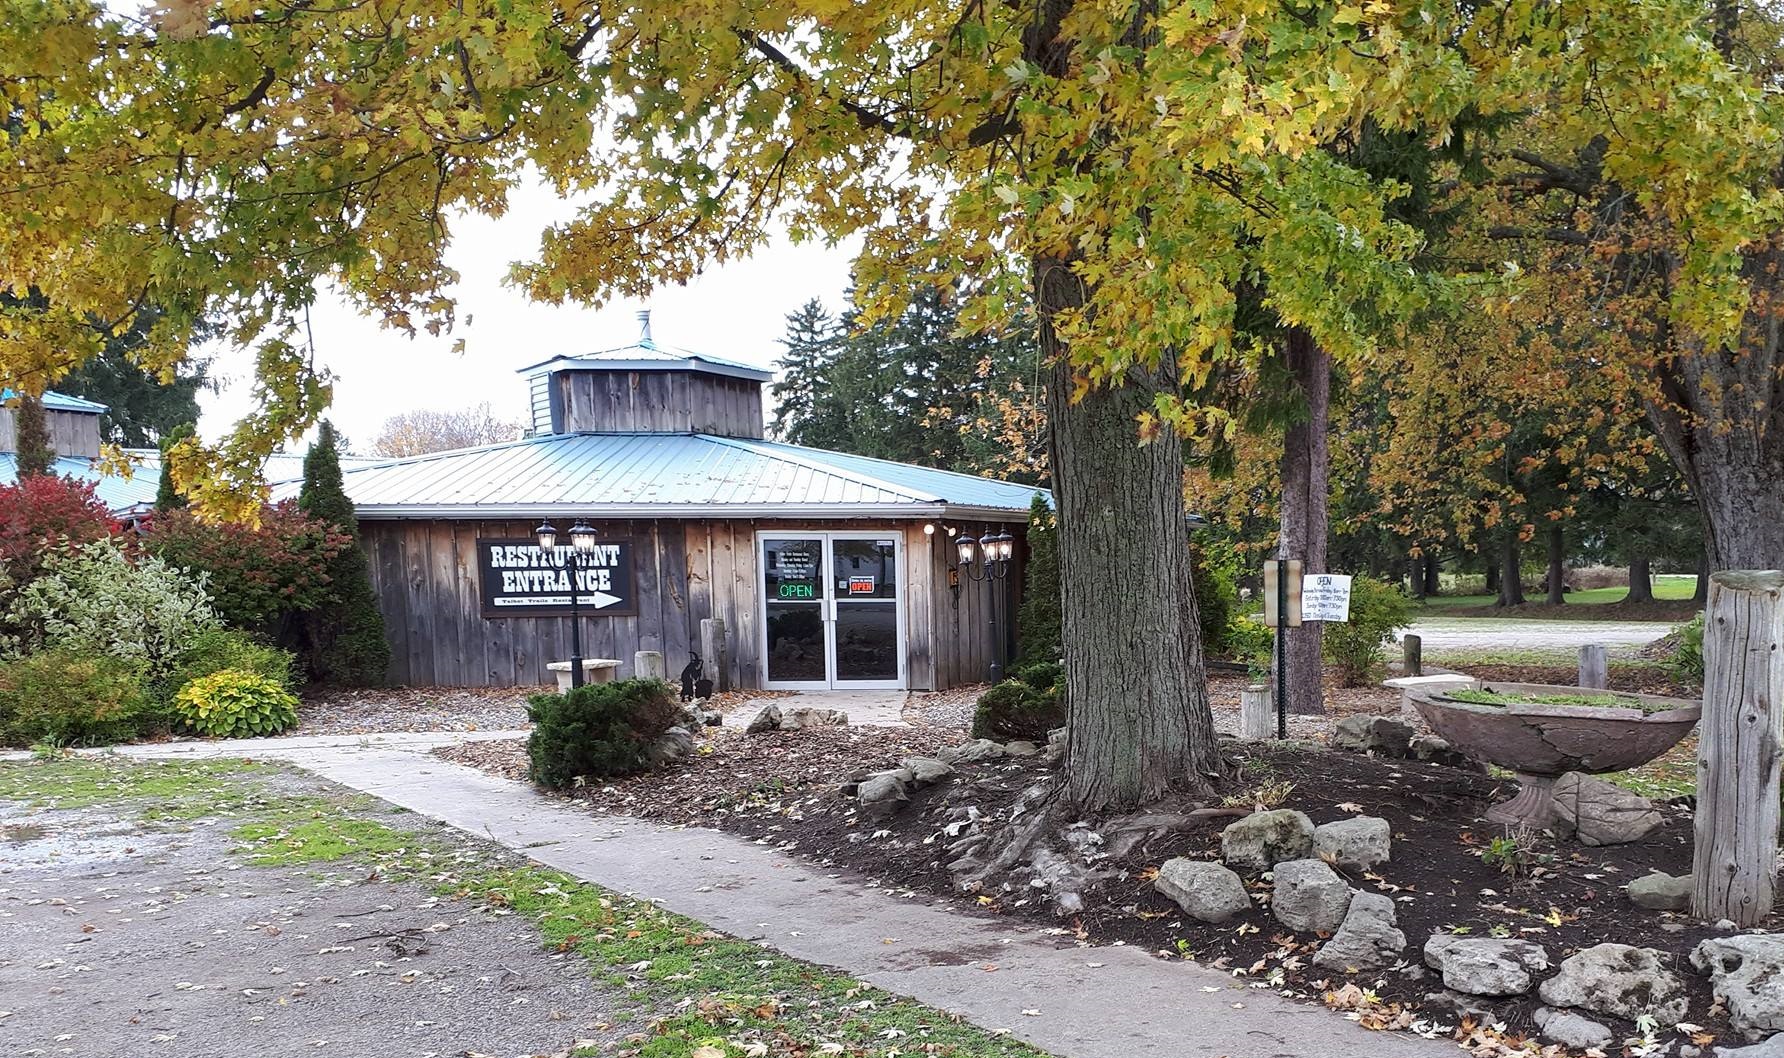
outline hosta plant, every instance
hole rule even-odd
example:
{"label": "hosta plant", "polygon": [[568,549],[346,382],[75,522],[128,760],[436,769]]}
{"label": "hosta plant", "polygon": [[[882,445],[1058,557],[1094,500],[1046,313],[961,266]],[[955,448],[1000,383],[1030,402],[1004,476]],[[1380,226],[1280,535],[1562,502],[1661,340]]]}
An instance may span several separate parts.
{"label": "hosta plant", "polygon": [[182,725],[200,734],[216,737],[245,737],[274,735],[296,724],[298,700],[274,679],[241,669],[227,668],[189,681],[176,695],[174,701],[175,716]]}

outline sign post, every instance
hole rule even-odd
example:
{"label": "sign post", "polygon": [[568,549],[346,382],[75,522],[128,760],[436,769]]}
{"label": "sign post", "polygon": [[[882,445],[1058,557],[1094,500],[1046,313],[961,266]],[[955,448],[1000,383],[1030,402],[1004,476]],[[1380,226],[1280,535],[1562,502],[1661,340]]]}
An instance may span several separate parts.
{"label": "sign post", "polygon": [[1267,560],[1264,564],[1265,621],[1276,629],[1276,691],[1277,739],[1287,739],[1286,712],[1287,690],[1285,640],[1287,627],[1297,627],[1301,625],[1302,561],[1290,559],[1285,561]]}

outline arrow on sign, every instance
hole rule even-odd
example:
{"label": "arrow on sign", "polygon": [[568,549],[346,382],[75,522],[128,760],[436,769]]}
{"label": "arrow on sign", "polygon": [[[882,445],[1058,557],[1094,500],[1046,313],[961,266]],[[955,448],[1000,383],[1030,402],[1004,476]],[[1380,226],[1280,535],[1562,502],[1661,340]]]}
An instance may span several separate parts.
{"label": "arrow on sign", "polygon": [[605,592],[596,591],[579,597],[579,602],[590,603],[597,609],[605,608],[623,602],[621,598]]}

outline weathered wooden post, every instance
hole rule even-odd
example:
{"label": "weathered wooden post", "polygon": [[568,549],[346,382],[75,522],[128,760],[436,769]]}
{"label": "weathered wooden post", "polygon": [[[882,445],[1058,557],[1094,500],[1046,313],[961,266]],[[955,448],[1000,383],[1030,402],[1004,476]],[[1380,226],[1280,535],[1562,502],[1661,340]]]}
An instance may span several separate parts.
{"label": "weathered wooden post", "polygon": [[1578,676],[1578,686],[1584,689],[1608,689],[1608,654],[1606,646],[1602,644],[1587,644],[1581,646],[1579,655]]}
{"label": "weathered wooden post", "polygon": [[1272,696],[1268,684],[1258,683],[1247,686],[1241,693],[1240,739],[1258,741],[1270,739],[1273,734]]}
{"label": "weathered wooden post", "polygon": [[715,691],[724,692],[731,690],[729,681],[727,632],[724,619],[715,617],[700,620],[701,653],[707,677],[713,679]]}
{"label": "weathered wooden post", "polygon": [[1403,654],[1403,676],[1422,676],[1422,637],[1416,634],[1407,633],[1402,636]]}
{"label": "weathered wooden post", "polygon": [[1784,716],[1784,571],[1724,571],[1711,576],[1705,619],[1704,649],[1705,671],[1703,716],[1699,728],[1692,904],[1693,916],[1708,921],[1728,919],[1743,927],[1759,925],[1774,907],[1778,847],[1781,727]]}
{"label": "weathered wooden post", "polygon": [[665,659],[660,651],[648,650],[638,650],[634,656],[634,674],[636,678],[666,680],[667,674]]}

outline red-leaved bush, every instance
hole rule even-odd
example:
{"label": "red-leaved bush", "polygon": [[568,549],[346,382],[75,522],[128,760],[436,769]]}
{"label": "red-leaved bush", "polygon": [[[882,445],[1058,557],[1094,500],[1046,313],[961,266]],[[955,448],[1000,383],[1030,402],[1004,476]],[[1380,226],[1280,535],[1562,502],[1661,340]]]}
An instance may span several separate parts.
{"label": "red-leaved bush", "polygon": [[122,527],[96,495],[92,484],[54,475],[31,475],[16,484],[0,486],[0,567],[16,586],[33,579],[41,569],[44,557],[49,550],[88,543],[119,532]]}
{"label": "red-leaved bush", "polygon": [[333,602],[329,565],[353,541],[337,528],[305,514],[288,502],[264,508],[258,528],[234,523],[206,523],[185,509],[157,513],[149,522],[143,542],[145,549],[177,567],[209,573],[207,588],[216,612],[229,626],[259,631],[284,614],[313,610]]}

